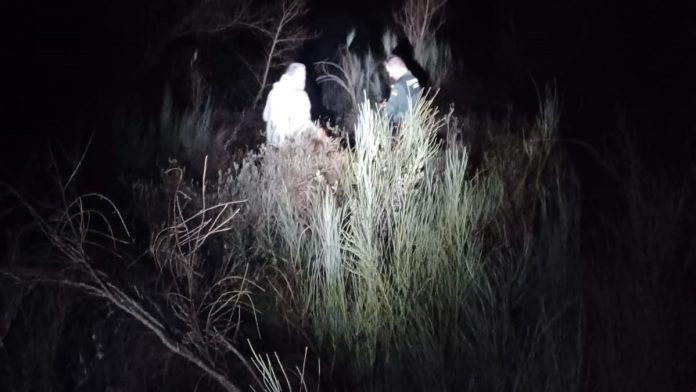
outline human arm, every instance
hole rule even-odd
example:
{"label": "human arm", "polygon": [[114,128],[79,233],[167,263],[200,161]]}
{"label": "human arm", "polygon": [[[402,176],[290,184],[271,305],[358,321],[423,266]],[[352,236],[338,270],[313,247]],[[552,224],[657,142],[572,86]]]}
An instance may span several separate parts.
{"label": "human arm", "polygon": [[263,112],[262,117],[264,121],[265,122],[269,122],[271,119],[272,103],[274,90],[271,90],[267,98],[265,106]]}

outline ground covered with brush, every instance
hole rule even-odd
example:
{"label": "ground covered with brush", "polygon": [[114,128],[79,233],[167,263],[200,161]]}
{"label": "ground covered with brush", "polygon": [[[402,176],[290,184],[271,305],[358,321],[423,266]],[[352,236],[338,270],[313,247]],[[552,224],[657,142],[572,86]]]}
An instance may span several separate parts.
{"label": "ground covered with brush", "polygon": [[587,203],[589,190],[580,179],[566,144],[557,134],[561,116],[557,97],[549,91],[535,118],[516,117],[474,122],[453,112],[440,114],[429,99],[417,103],[398,130],[366,101],[359,109],[350,149],[334,141],[319,149],[304,146],[248,151],[225,168],[210,169],[204,159],[201,177],[174,161],[155,180],[131,175],[117,180],[118,197],[85,191],[78,186],[82,165],[63,167],[56,160],[53,191],[33,198],[4,185],[3,196],[12,207],[13,226],[4,231],[6,259],[1,272],[0,379],[6,390],[79,391],[211,390],[238,391],[685,391],[695,385],[696,319],[693,310],[694,245],[693,165],[680,176],[658,176],[643,165],[628,141],[622,156],[591,152],[615,188],[606,205]]}

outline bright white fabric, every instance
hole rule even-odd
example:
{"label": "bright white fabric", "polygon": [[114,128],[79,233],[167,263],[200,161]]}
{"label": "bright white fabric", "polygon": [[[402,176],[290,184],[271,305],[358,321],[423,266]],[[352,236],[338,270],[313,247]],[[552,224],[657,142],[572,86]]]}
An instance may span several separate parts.
{"label": "bright white fabric", "polygon": [[266,140],[268,145],[279,147],[285,144],[290,140],[298,138],[304,131],[313,126],[311,119],[311,104],[308,96],[304,89],[304,80],[298,80],[284,73],[279,81],[275,83],[267,98],[266,104],[263,113],[263,119],[266,123]]}

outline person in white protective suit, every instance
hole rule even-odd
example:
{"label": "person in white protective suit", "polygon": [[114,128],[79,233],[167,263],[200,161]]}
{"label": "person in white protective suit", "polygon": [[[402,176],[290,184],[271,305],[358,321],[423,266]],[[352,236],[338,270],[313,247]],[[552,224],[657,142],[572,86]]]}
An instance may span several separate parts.
{"label": "person in white protective suit", "polygon": [[266,123],[266,141],[268,146],[280,147],[292,142],[298,142],[303,137],[315,138],[321,133],[311,120],[311,103],[305,90],[306,68],[302,63],[291,63],[278,82],[274,83],[273,87],[268,96],[263,113],[263,119]]}

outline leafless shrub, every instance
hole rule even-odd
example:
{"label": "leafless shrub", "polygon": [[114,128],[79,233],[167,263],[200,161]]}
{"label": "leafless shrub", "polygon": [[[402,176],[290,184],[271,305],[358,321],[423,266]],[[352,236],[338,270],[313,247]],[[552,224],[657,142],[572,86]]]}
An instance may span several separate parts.
{"label": "leafless shrub", "polygon": [[[308,29],[300,23],[308,11],[308,0],[271,0],[262,2],[250,0],[200,0],[195,2],[181,19],[166,33],[160,33],[159,43],[153,49],[149,50],[150,56],[156,58],[166,46],[180,38],[193,35],[206,36],[237,36],[241,33],[250,33],[260,41],[264,53],[259,62],[247,54],[237,53],[239,61],[249,70],[259,88],[252,98],[252,106],[257,107],[269,82],[269,77],[273,69],[288,63],[295,52],[304,41],[312,37]],[[198,55],[198,51],[194,51],[191,60],[192,69]]]}
{"label": "leafless shrub", "polygon": [[[448,0],[406,0],[403,5],[400,11],[396,12],[395,19],[402,27],[406,36],[416,52],[424,50],[429,45],[435,41],[437,32],[444,26],[445,22],[444,10]],[[418,55],[415,59],[418,60]]]}
{"label": "leafless shrub", "polygon": [[252,1],[246,0],[198,0],[183,7],[185,12],[177,18],[175,22],[168,26],[148,26],[146,58],[149,63],[153,62],[169,44],[183,37],[202,34],[207,35],[212,35],[239,30],[243,25],[259,23],[266,18],[254,6]]}
{"label": "leafless shrub", "polygon": [[[128,289],[122,286],[104,270],[104,263],[110,260],[123,260],[127,256],[120,248],[130,243],[130,234],[118,209],[110,199],[98,193],[89,193],[69,198],[66,192],[70,180],[58,183],[63,202],[49,219],[10,187],[10,191],[26,208],[43,234],[57,252],[56,256],[64,267],[61,271],[50,274],[40,271],[21,271],[22,277],[42,282],[52,282],[77,289],[107,301],[130,316],[155,335],[168,350],[192,363],[227,391],[241,391],[229,373],[230,366],[224,358],[231,353],[248,371],[250,376],[260,383],[255,371],[235,346],[235,337],[242,313],[255,314],[251,293],[255,288],[246,267],[238,265],[232,260],[226,260],[211,274],[206,271],[201,249],[214,237],[229,230],[238,210],[236,202],[223,202],[212,205],[203,204],[193,215],[181,200],[191,200],[186,194],[177,188],[172,200],[170,220],[155,236],[152,247],[153,258],[160,271],[156,284],[171,311],[161,308],[154,297],[144,295],[138,286]],[[205,184],[201,190],[205,201]]]}
{"label": "leafless shrub", "polygon": [[261,100],[265,89],[268,84],[269,74],[273,67],[285,64],[288,60],[290,55],[305,41],[311,37],[308,29],[297,22],[308,12],[308,5],[307,0],[281,0],[280,6],[271,8],[273,17],[266,23],[249,23],[244,26],[260,33],[266,43],[264,48],[265,60],[262,68],[256,79],[259,84],[259,90],[253,101],[253,106],[257,107]]}
{"label": "leafless shrub", "polygon": [[439,88],[448,76],[452,55],[449,44],[437,38],[437,34],[446,22],[445,11],[447,0],[406,0],[400,10],[395,13],[395,19],[402,28],[414,51],[414,59],[429,73],[430,83],[434,88]]}
{"label": "leafless shrub", "polygon": [[[339,62],[325,61],[320,61],[315,64],[320,73],[316,80],[321,84],[330,84],[338,88],[338,92],[324,93],[325,106],[341,110],[345,119],[356,112],[360,104],[366,99],[375,101],[381,98],[381,85],[378,71],[380,64],[369,48],[365,54],[356,53],[351,47],[355,38],[355,28],[348,34],[344,45],[339,48]],[[346,96],[345,102],[335,102],[339,96]],[[353,124],[343,124],[348,127]]]}

